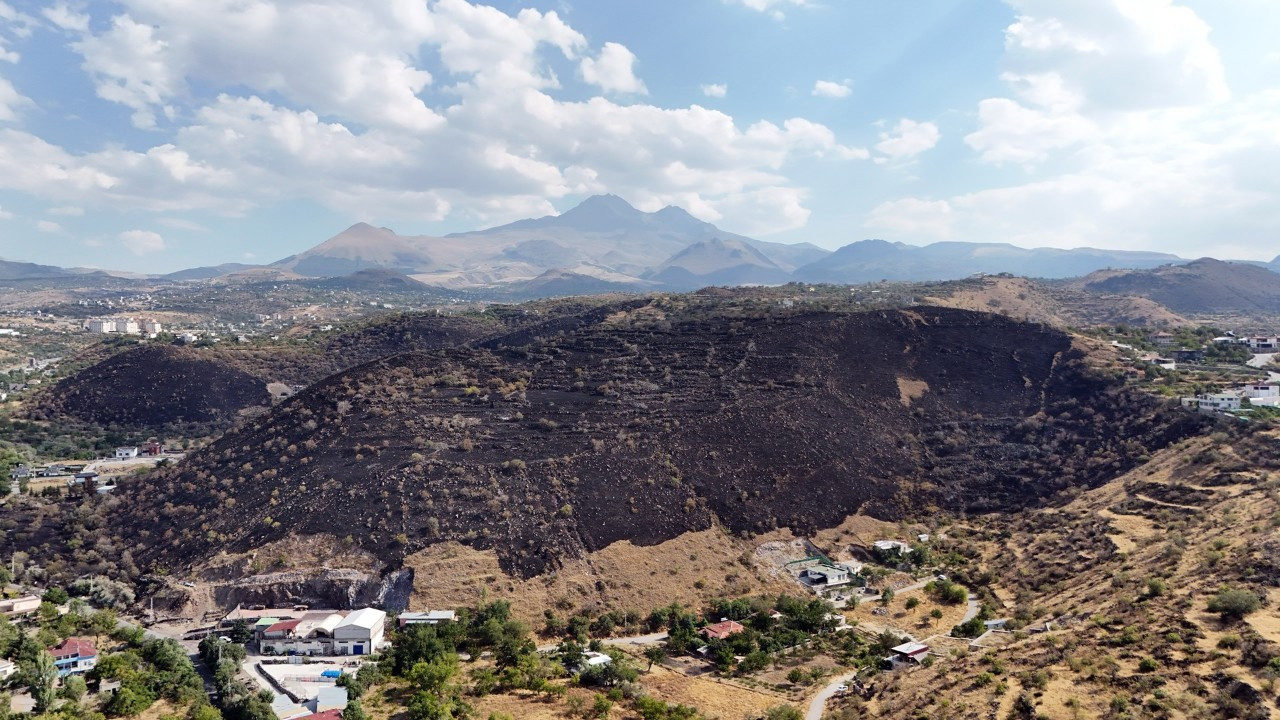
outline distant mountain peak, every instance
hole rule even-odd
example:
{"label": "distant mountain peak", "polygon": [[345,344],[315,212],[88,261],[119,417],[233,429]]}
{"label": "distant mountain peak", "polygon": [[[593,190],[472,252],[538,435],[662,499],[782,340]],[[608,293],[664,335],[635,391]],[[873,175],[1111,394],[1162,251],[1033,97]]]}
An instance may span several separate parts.
{"label": "distant mountain peak", "polygon": [[588,197],[568,212],[576,210],[603,208],[613,210],[619,212],[639,212],[636,208],[620,196],[612,194],[602,194]]}

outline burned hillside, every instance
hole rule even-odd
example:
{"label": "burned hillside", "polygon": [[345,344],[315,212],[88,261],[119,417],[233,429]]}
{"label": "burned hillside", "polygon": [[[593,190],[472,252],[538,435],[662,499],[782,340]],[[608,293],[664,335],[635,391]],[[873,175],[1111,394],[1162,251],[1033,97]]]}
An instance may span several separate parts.
{"label": "burned hillside", "polygon": [[562,560],[625,539],[649,545],[716,524],[747,534],[783,525],[802,531],[831,526],[857,511],[891,519],[935,507],[972,510],[1015,509],[1072,485],[1095,486],[1135,466],[1151,451],[1195,431],[1202,419],[1164,408],[1088,371],[1066,334],[984,313],[935,308],[844,314],[736,317],[670,314],[661,299],[593,315],[592,322],[525,339],[524,344],[410,353],[384,358],[325,379],[173,468],[128,481],[113,531],[142,564],[190,568],[223,549],[248,550],[288,535],[331,534],[375,553],[392,566],[426,545],[451,539],[497,551],[507,572],[528,576],[553,568]]}
{"label": "burned hillside", "polygon": [[60,381],[41,396],[25,414],[34,419],[51,419],[63,417],[104,426],[160,427],[177,423],[215,423],[228,420],[245,408],[269,403],[269,398],[265,382],[208,353],[193,349],[154,345],[138,347],[112,356]]}
{"label": "burned hillside", "polygon": [[272,383],[303,387],[338,372],[392,354],[457,346],[503,331],[504,325],[467,318],[404,314],[388,317],[310,343],[282,346],[248,346],[224,345],[194,348],[164,344],[123,344],[118,341],[91,346],[75,359],[86,366],[39,394],[23,415],[33,420],[68,420],[94,425],[141,429],[161,429],[197,435],[226,429],[240,410],[271,405],[267,386]]}

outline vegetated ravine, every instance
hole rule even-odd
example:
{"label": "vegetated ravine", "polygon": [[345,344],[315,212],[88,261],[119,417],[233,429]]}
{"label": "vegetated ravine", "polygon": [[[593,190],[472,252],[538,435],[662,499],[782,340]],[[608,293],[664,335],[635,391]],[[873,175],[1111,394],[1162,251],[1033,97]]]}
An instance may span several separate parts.
{"label": "vegetated ravine", "polygon": [[1150,451],[1192,433],[1204,422],[1093,373],[1062,331],[983,313],[944,309],[728,317],[708,310],[695,317],[668,315],[660,298],[641,308],[634,302],[540,336],[522,332],[518,348],[505,341],[383,358],[325,379],[173,468],[126,481],[112,526],[142,565],[189,568],[225,549],[246,551],[292,533],[346,536],[395,568],[404,556],[447,539],[496,550],[506,571],[527,577],[556,567],[559,561],[623,540],[649,545],[718,523],[737,533],[787,526],[801,532],[834,525],[857,511],[892,519],[936,507],[974,511],[1016,509],[1072,485],[1095,485],[1134,467]]}

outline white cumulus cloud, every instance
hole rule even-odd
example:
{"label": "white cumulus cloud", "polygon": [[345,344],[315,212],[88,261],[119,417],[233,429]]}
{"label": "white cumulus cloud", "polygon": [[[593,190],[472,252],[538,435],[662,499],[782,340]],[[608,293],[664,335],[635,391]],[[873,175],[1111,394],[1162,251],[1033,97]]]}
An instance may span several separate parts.
{"label": "white cumulus cloud", "polygon": [[727,96],[728,88],[727,84],[705,84],[700,86],[701,91],[705,96],[713,98],[723,98]]}
{"label": "white cumulus cloud", "polygon": [[776,20],[785,20],[785,15],[781,8],[786,7],[804,7],[812,5],[811,0],[725,0],[725,2],[739,4],[756,11],[769,13]]}
{"label": "white cumulus cloud", "polygon": [[42,15],[56,26],[64,30],[83,32],[88,31],[89,21],[89,15],[71,10],[65,3],[59,3],[42,10]]}
{"label": "white cumulus cloud", "polygon": [[119,238],[125,248],[134,254],[140,256],[162,251],[166,248],[165,239],[159,234],[151,231],[135,230],[129,230],[119,234]]}
{"label": "white cumulus cloud", "polygon": [[934,200],[910,197],[881,203],[869,213],[865,227],[890,233],[892,236],[910,240],[941,240],[951,236],[954,217],[951,206],[946,200]]}
{"label": "white cumulus cloud", "polygon": [[836,98],[846,98],[851,94],[852,90],[850,81],[846,80],[841,82],[837,82],[825,80],[817,80],[811,92],[812,95],[817,97]]}
{"label": "white cumulus cloud", "polygon": [[598,58],[585,57],[581,60],[580,69],[585,82],[599,87],[606,92],[628,94],[647,94],[647,89],[644,84],[634,73],[636,57],[629,49],[618,43],[608,42],[604,45]]}
{"label": "white cumulus cloud", "polygon": [[937,125],[930,122],[920,122],[905,118],[899,121],[890,132],[880,133],[880,141],[874,148],[891,160],[908,159],[935,147],[942,137]]}
{"label": "white cumulus cloud", "polygon": [[[665,107],[656,103],[615,101],[611,95],[644,96],[636,54],[616,41],[594,45],[555,12],[524,9],[512,13],[464,0],[423,2],[323,0],[121,0],[115,4],[53,5],[46,17],[73,36],[69,44],[100,97],[131,111],[135,126],[153,129],[150,144],[104,144],[100,150],[75,153],[41,138],[37,130],[0,127],[0,189],[26,193],[55,205],[147,211],[170,228],[184,211],[236,215],[271,204],[302,199],[360,217],[493,223],[552,212],[554,199],[608,191],[654,209],[673,201],[707,216],[744,209],[738,231],[761,232],[799,227],[807,221],[806,190],[789,178],[790,162],[819,157],[835,162],[868,157],[867,149],[842,143],[829,127],[799,117],[773,122],[739,118],[701,106]],[[565,89],[552,66],[570,62],[596,95],[580,99],[580,88]],[[92,14],[87,26],[63,12],[69,6]],[[709,86],[709,98],[728,89]]]}
{"label": "white cumulus cloud", "polygon": [[37,230],[41,231],[41,232],[54,234],[63,232],[62,226],[57,222],[46,220],[38,220],[35,224]]}
{"label": "white cumulus cloud", "polygon": [[1000,77],[1009,90],[1007,96],[984,98],[977,104],[977,127],[963,139],[980,161],[996,166],[1011,165],[1005,182],[941,198],[907,197],[883,203],[868,215],[866,225],[924,239],[1000,240],[1026,246],[1080,247],[1086,245],[1202,254],[1206,238],[1214,238],[1214,254],[1223,257],[1255,257],[1280,226],[1280,178],[1266,168],[1280,161],[1280,136],[1275,130],[1280,111],[1280,87],[1233,98],[1208,24],[1189,8],[1172,0],[1006,0],[1018,16],[1006,30],[1006,52]]}

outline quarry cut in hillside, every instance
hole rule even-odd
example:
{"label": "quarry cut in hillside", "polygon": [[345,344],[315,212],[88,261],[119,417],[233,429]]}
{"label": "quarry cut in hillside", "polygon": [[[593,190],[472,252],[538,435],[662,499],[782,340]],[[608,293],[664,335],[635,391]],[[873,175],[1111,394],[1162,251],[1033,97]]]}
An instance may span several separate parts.
{"label": "quarry cut in hillside", "polygon": [[32,418],[66,417],[105,426],[114,424],[142,427],[159,427],[173,423],[210,423],[227,420],[243,409],[269,403],[266,383],[211,354],[192,349],[151,344],[117,354],[60,381],[47,391],[27,413]]}
{"label": "quarry cut in hillside", "polygon": [[501,342],[388,357],[327,378],[174,467],[125,482],[113,532],[141,563],[191,569],[222,550],[247,551],[290,535],[330,534],[372,552],[393,569],[408,555],[445,540],[497,551],[505,572],[528,577],[620,540],[650,545],[717,524],[739,534],[788,526],[802,533],[836,525],[855,511],[890,519],[939,507],[975,511],[1017,508],[1072,485],[1095,486],[1137,465],[1147,453],[1195,431],[1203,421],[1195,415],[1172,411],[1088,370],[1067,334],[985,313],[939,308],[847,314],[816,313],[782,317],[724,317],[713,312],[671,321],[660,299],[640,308],[633,302],[544,334],[525,332]]}

